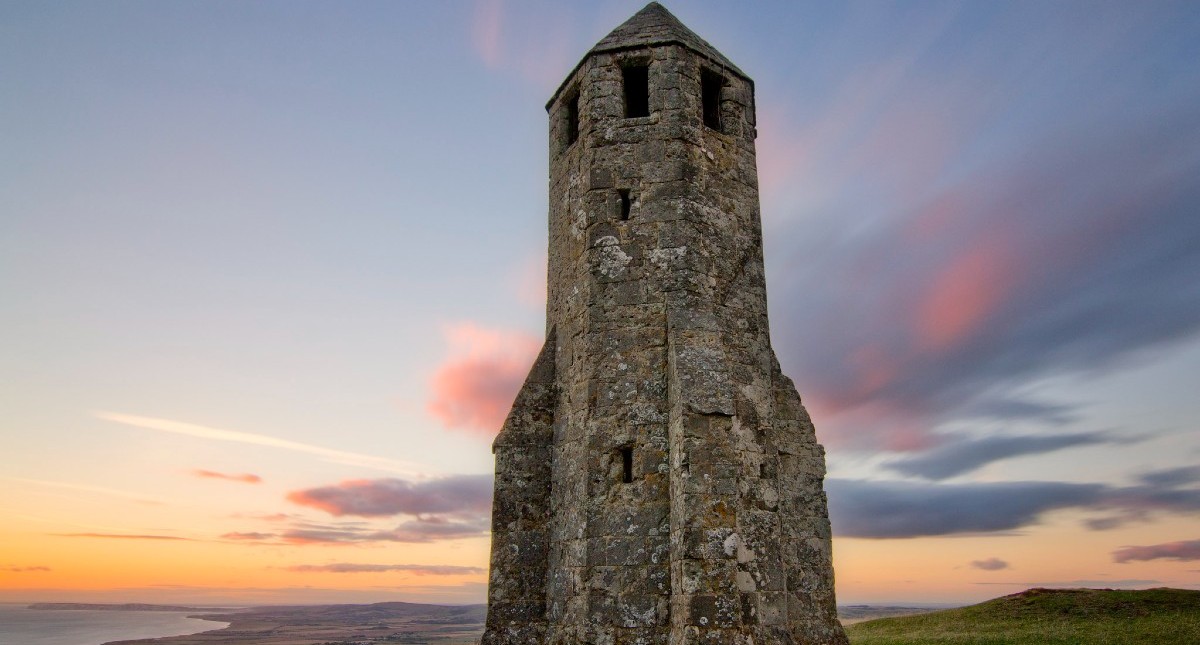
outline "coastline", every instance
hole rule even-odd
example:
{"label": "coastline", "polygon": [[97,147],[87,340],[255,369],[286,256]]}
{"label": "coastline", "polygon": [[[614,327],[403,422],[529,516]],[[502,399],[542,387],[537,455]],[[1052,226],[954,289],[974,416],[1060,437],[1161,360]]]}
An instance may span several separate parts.
{"label": "coastline", "polygon": [[82,609],[58,611],[29,609],[30,603],[0,605],[0,642],[27,645],[100,645],[104,643],[177,637],[226,628],[229,622],[193,612],[89,610]]}
{"label": "coastline", "polygon": [[[98,645],[127,645],[137,643],[174,643],[173,639],[185,639],[215,632],[223,632],[233,626],[233,622],[225,618],[209,614],[190,614],[184,617],[188,619],[204,621],[217,625],[210,628],[179,634],[168,634],[150,637],[140,636],[133,638],[123,638],[105,641]],[[207,625],[201,626],[197,627],[210,627]]]}
{"label": "coastline", "polygon": [[208,620],[228,621],[224,628],[162,638],[113,641],[102,645],[291,645],[297,643],[357,641],[447,645],[475,645],[482,633],[486,607],[482,605],[454,606],[424,605],[398,602],[369,605],[332,605],[257,607],[234,613],[194,616]]}

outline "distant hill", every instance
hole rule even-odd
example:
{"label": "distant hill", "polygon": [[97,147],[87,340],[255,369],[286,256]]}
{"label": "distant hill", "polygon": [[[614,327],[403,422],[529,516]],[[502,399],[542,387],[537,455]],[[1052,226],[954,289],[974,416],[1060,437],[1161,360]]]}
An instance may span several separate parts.
{"label": "distant hill", "polygon": [[934,643],[941,645],[1064,645],[1097,644],[1126,645],[1195,645],[1200,642],[1200,591],[1161,588],[1135,591],[1100,589],[1050,589],[1036,588],[975,605],[911,616],[877,619],[848,626],[846,630],[852,645],[922,645]]}
{"label": "distant hill", "polygon": [[108,611],[137,611],[166,612],[227,612],[236,610],[230,608],[183,606],[136,603],[113,604],[105,603],[37,603],[28,605],[28,609],[61,611],[67,610]]}
{"label": "distant hill", "polygon": [[464,622],[482,622],[486,615],[486,605],[471,605],[453,606],[398,602],[383,602],[370,604],[259,606],[240,612],[204,617],[212,620],[233,621],[252,619],[259,621],[277,621],[285,624],[291,621],[327,621],[350,625],[361,625],[383,620],[398,619],[426,623],[444,623],[456,624]]}

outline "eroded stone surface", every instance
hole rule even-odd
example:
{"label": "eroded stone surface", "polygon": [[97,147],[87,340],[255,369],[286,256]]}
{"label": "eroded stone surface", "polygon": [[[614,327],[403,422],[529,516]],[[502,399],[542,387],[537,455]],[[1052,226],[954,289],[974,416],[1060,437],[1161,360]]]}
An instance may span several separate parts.
{"label": "eroded stone surface", "polygon": [[[836,617],[824,477],[824,454],[794,386],[781,372],[769,341],[755,151],[753,81],[654,2],[596,45],[550,102],[550,188],[547,341],[494,445],[496,480],[486,645],[547,643],[756,645],[847,642]],[[647,65],[649,115],[627,118],[623,65]],[[706,120],[704,83],[720,79],[719,96]],[[573,130],[567,106],[577,100],[578,122]]]}

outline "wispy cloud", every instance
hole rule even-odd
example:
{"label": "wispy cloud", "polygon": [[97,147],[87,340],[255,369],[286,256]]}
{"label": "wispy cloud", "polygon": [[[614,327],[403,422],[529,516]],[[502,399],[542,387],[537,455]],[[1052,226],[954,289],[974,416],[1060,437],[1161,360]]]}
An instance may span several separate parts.
{"label": "wispy cloud", "polygon": [[988,571],[996,571],[1006,569],[1010,567],[1009,563],[999,558],[992,557],[987,559],[971,561],[970,566],[976,569]]}
{"label": "wispy cloud", "polygon": [[341,545],[379,542],[426,543],[486,537],[490,530],[490,520],[484,516],[469,517],[421,516],[401,523],[393,528],[385,529],[375,529],[356,527],[347,527],[323,529],[317,528],[294,528],[280,533],[280,539],[286,543],[296,545]]}
{"label": "wispy cloud", "polygon": [[[489,70],[502,70],[517,74],[520,78],[548,89],[561,80],[572,61],[569,51],[571,45],[569,32],[571,11],[552,4],[533,6],[520,3],[510,4],[502,0],[476,0],[471,14],[470,31],[471,45],[482,62]],[[539,23],[543,28],[534,31],[508,28],[510,24],[520,24]]]}
{"label": "wispy cloud", "polygon": [[150,497],[133,492],[88,484],[12,477],[3,478],[11,481],[51,488],[98,494],[125,499],[143,504],[158,505],[165,504],[164,500]]}
{"label": "wispy cloud", "polygon": [[101,533],[90,533],[65,533],[51,534],[60,537],[83,538],[135,540],[176,541],[196,541],[191,538],[165,535],[145,534]]}
{"label": "wispy cloud", "polygon": [[449,565],[390,564],[342,563],[334,563],[321,565],[298,565],[286,567],[289,571],[300,572],[358,573],[367,572],[408,572],[419,576],[428,575],[443,576],[472,575],[485,573],[486,569],[480,567]]}
{"label": "wispy cloud", "polygon": [[448,428],[465,429],[490,438],[498,432],[542,344],[542,339],[524,332],[489,329],[473,323],[462,323],[448,328],[445,333],[451,354],[431,377],[431,398],[426,409]]}
{"label": "wispy cloud", "polygon": [[457,515],[453,516],[427,515],[404,521],[395,526],[382,528],[358,523],[339,523],[323,524],[308,522],[294,522],[276,532],[242,532],[228,533],[220,537],[246,545],[337,546],[392,542],[397,543],[427,543],[485,537],[490,532],[490,520],[485,516]]}
{"label": "wispy cloud", "polygon": [[1194,540],[1172,542],[1143,546],[1126,546],[1113,552],[1113,561],[1120,563],[1125,563],[1133,561],[1145,561],[1163,559],[1181,561],[1191,561],[1200,560],[1200,539]]}
{"label": "wispy cloud", "polygon": [[220,535],[222,539],[237,541],[262,541],[271,539],[277,537],[276,533],[256,532],[231,532]]}
{"label": "wispy cloud", "polygon": [[257,475],[248,473],[234,474],[227,474],[214,471],[200,469],[196,469],[191,472],[195,477],[225,480],[243,483],[256,484],[263,482],[261,477]]}
{"label": "wispy cloud", "polygon": [[1140,475],[1139,479],[1149,485],[1158,486],[1182,486],[1200,482],[1200,466],[1185,466],[1148,472]]}
{"label": "wispy cloud", "polygon": [[472,16],[471,32],[473,45],[481,60],[490,68],[497,68],[502,63],[504,54],[503,47],[503,28],[504,8],[502,0],[476,0]]}
{"label": "wispy cloud", "polygon": [[229,516],[235,519],[252,519],[270,522],[280,522],[292,519],[297,519],[293,515],[286,513],[234,513]]}
{"label": "wispy cloud", "polygon": [[133,427],[211,440],[248,444],[292,451],[316,456],[331,462],[414,476],[428,469],[414,463],[350,452],[263,435],[222,429],[170,420],[112,412],[99,411],[92,414],[97,418]]}
{"label": "wispy cloud", "polygon": [[9,565],[5,566],[0,566],[0,571],[15,573],[51,572],[51,567],[38,565],[32,566],[20,566]]}
{"label": "wispy cloud", "polygon": [[935,480],[940,480],[971,472],[993,462],[1020,456],[1043,454],[1072,447],[1103,444],[1128,443],[1130,440],[1113,437],[1104,433],[1086,432],[1080,433],[1053,435],[1003,435],[974,438],[954,438],[924,453],[885,462],[883,467],[901,474]]}

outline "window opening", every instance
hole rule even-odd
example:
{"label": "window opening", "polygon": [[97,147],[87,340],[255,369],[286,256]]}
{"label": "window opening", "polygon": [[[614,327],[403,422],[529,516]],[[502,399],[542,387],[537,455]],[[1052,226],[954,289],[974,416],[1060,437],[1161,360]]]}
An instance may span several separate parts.
{"label": "window opening", "polygon": [[622,483],[631,483],[633,480],[633,450],[632,446],[624,446],[619,449],[622,462]]}
{"label": "window opening", "polygon": [[623,67],[623,73],[625,100],[625,118],[642,117],[649,116],[649,109],[648,66],[644,65]]}
{"label": "window opening", "polygon": [[566,108],[567,114],[567,123],[566,140],[568,146],[572,144],[577,140],[579,132],[579,114],[578,109],[579,97],[577,93],[568,100]]}
{"label": "window opening", "polygon": [[721,114],[721,97],[724,84],[724,79],[718,74],[704,69],[701,78],[703,121],[706,126],[718,131],[722,131]]}
{"label": "window opening", "polygon": [[629,220],[631,211],[631,201],[630,192],[627,188],[618,190],[621,203],[621,213],[620,218],[623,222]]}

